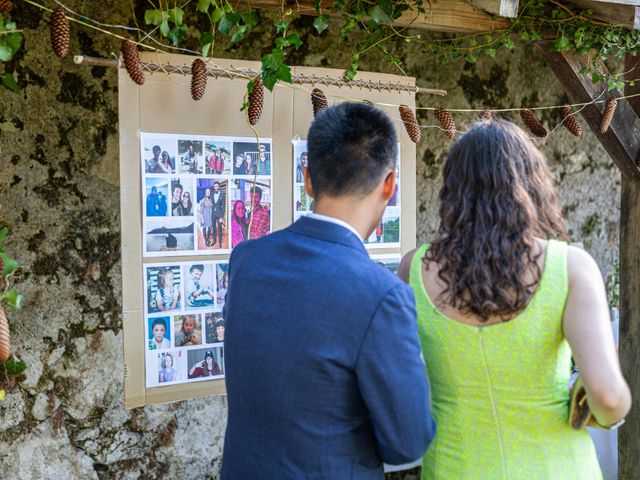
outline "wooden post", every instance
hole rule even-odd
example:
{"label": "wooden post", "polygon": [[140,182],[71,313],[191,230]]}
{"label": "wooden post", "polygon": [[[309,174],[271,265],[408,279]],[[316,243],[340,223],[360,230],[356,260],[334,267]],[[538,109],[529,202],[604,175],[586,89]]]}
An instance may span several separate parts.
{"label": "wooden post", "polygon": [[[629,384],[633,399],[632,407],[625,424],[619,431],[619,480],[635,480],[640,478],[640,330],[640,181],[623,177],[621,189],[619,258],[620,262],[620,342],[619,353],[623,374]],[[640,57],[627,56],[625,69],[628,73],[628,80],[640,78]],[[636,114],[640,115],[640,97],[627,99]],[[640,81],[634,86],[626,86],[625,95],[640,93]]]}

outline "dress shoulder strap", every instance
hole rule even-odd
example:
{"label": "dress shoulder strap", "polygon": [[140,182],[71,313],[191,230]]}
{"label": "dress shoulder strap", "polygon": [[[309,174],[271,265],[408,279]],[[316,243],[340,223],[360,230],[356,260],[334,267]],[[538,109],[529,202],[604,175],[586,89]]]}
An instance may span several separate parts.
{"label": "dress shoulder strap", "polygon": [[410,285],[414,286],[414,290],[422,284],[422,274],[423,258],[430,246],[430,244],[424,244],[416,249],[410,265],[410,276],[409,274]]}
{"label": "dress shoulder strap", "polygon": [[567,257],[568,246],[566,242],[555,240],[549,240],[548,243],[540,283],[532,301],[537,303],[544,312],[545,315],[551,317],[562,316],[569,291],[568,282]]}

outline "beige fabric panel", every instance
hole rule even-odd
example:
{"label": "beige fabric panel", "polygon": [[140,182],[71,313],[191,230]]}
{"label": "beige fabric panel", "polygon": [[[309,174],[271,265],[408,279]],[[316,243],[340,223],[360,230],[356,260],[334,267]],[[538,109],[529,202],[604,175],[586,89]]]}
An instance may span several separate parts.
{"label": "beige fabric panel", "polygon": [[[125,407],[130,408],[150,404],[171,402],[225,393],[224,380],[214,380],[150,388],[145,388],[145,348],[143,264],[169,261],[212,260],[226,260],[228,255],[219,255],[142,258],[142,196],[141,187],[140,132],[241,137],[254,137],[254,132],[246,122],[245,113],[240,111],[246,89],[247,80],[209,77],[205,94],[200,101],[193,101],[190,95],[191,75],[159,73],[148,74],[142,88],[133,83],[124,69],[119,70],[120,147],[123,309],[125,380]],[[291,139],[305,138],[313,116],[310,98],[311,85],[276,86],[272,94],[266,90],[263,113],[260,121],[255,127],[259,137],[272,138],[272,225],[274,231],[287,227],[293,220],[293,153]],[[401,146],[401,248],[377,247],[370,250],[372,254],[405,252],[415,246],[416,227],[415,202],[415,148],[398,120],[397,125]],[[415,103],[413,93],[380,92],[354,88],[321,87],[327,94],[392,104],[404,103],[412,107]],[[140,55],[143,62],[190,66],[195,57],[149,53]],[[260,69],[260,63],[238,60],[209,59],[211,66]],[[415,79],[375,73],[360,73],[359,78],[413,84]],[[296,66],[294,72],[339,77],[343,71]],[[394,118],[399,119],[397,107],[381,107]],[[330,104],[337,102],[330,97]]]}

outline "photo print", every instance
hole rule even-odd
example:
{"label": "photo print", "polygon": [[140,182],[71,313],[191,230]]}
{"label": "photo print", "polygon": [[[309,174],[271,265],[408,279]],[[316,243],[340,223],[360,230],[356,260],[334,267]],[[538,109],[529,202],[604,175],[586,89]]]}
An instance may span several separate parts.
{"label": "photo print", "polygon": [[256,175],[267,176],[271,175],[271,141],[249,142],[233,142],[233,175]]}
{"label": "photo print", "polygon": [[160,317],[147,318],[148,329],[147,342],[148,350],[158,350],[171,348],[171,319],[167,316]]}
{"label": "photo print", "polygon": [[204,147],[205,149],[205,173],[211,175],[228,175],[231,171],[231,155],[232,147],[231,142],[213,140],[205,141]]}
{"label": "photo print", "polygon": [[163,217],[169,215],[169,203],[170,199],[169,194],[171,181],[167,177],[159,178],[154,177],[150,178],[148,176],[145,180],[145,190],[144,194],[145,202],[145,215],[148,217]]}
{"label": "photo print", "polygon": [[145,248],[145,253],[158,256],[172,253],[177,254],[183,254],[188,253],[194,250],[194,217],[176,217],[172,218],[164,217],[162,218],[153,218],[147,219],[144,232]]}
{"label": "photo print", "polygon": [[182,373],[182,361],[184,356],[184,352],[179,350],[166,352],[158,353],[157,357],[158,367],[158,384],[175,383],[183,380]]}
{"label": "photo print", "polygon": [[197,215],[198,224],[197,233],[197,246],[198,250],[229,250],[228,232],[227,209],[228,179],[197,178],[196,183]]}
{"label": "photo print", "polygon": [[210,313],[205,313],[205,325],[206,343],[209,344],[224,342],[224,323],[222,315],[222,312],[214,312]]}
{"label": "photo print", "polygon": [[181,217],[194,216],[195,212],[194,202],[193,179],[186,177],[175,177],[171,179],[170,191],[171,199],[171,215]]}
{"label": "photo print", "polygon": [[204,173],[203,141],[199,140],[178,140],[178,156],[180,160],[180,168],[178,173],[185,174],[200,174]]}
{"label": "photo print", "polygon": [[147,300],[147,311],[149,314],[154,313],[179,310],[181,307],[181,269],[179,265],[173,265],[169,266],[146,266]]}
{"label": "photo print", "polygon": [[218,263],[215,265],[216,279],[216,302],[218,307],[221,308],[224,306],[227,291],[228,287],[229,273],[229,263]]}
{"label": "photo print", "polygon": [[186,309],[203,308],[213,308],[215,301],[214,276],[213,264],[194,263],[185,265],[184,267]]}
{"label": "photo print", "polygon": [[184,315],[178,315],[174,316],[174,343],[175,347],[181,347],[198,345],[202,345],[202,331],[201,316],[198,314],[186,314]]}
{"label": "photo print", "polygon": [[294,206],[293,210],[294,214],[294,222],[302,216],[313,211],[313,200],[306,192],[304,184],[304,176],[308,163],[307,140],[293,140],[293,162]]}
{"label": "photo print", "polygon": [[381,255],[371,255],[371,259],[394,274],[397,274],[401,259],[401,254],[389,254],[387,255],[383,254]]}
{"label": "photo print", "polygon": [[234,179],[232,184],[231,199],[232,248],[236,246],[245,240],[261,238],[271,232],[271,180],[260,180],[256,182],[255,189],[252,180]]}
{"label": "photo print", "polygon": [[369,238],[365,240],[365,243],[370,245],[373,244],[399,245],[400,241],[400,209],[396,207],[391,208],[387,207],[384,212],[381,222],[375,229]]}
{"label": "photo print", "polygon": [[213,346],[208,348],[198,349],[192,349],[187,351],[188,365],[188,379],[194,379],[219,378],[224,375],[224,359],[222,346]]}
{"label": "photo print", "polygon": [[176,173],[176,160],[177,144],[175,140],[169,137],[157,137],[141,135],[142,153],[142,160],[145,174],[171,174]]}

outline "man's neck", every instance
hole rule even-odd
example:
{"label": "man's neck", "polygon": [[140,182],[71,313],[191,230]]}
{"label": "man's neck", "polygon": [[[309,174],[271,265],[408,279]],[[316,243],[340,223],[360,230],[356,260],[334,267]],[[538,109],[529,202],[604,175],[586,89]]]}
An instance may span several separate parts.
{"label": "man's neck", "polygon": [[359,234],[361,238],[365,239],[369,236],[371,229],[371,208],[367,203],[351,199],[333,198],[326,197],[316,201],[314,211],[314,213],[331,217],[341,220],[353,227]]}

